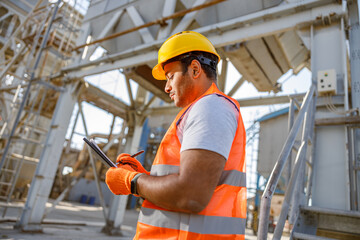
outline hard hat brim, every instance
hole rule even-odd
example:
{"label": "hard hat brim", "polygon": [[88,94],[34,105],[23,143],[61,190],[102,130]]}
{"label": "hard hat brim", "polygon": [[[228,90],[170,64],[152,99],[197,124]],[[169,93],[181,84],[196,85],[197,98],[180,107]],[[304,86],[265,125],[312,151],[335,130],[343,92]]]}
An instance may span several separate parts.
{"label": "hard hat brim", "polygon": [[166,80],[165,72],[163,68],[161,63],[157,64],[152,70],[152,74],[155,79],[160,80]]}

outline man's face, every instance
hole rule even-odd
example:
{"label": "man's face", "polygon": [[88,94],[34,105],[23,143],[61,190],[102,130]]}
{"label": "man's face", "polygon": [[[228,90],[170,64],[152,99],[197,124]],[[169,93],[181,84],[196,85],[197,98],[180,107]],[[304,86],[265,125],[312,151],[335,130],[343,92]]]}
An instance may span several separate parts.
{"label": "man's face", "polygon": [[165,76],[166,74],[167,82],[165,88],[165,92],[168,93],[170,97],[174,102],[177,107],[182,107],[182,108],[186,106],[195,100],[198,96],[198,88],[190,74],[189,74],[191,70],[190,66],[185,74],[182,73],[182,67],[180,61],[168,63],[164,66]]}

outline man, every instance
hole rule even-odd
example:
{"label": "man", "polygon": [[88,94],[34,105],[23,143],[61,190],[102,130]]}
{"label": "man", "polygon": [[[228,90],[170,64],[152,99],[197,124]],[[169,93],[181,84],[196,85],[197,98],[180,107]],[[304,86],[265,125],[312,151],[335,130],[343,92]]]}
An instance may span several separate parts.
{"label": "man", "polygon": [[145,199],[140,212],[135,239],[244,239],[246,215],[246,197],[245,150],[246,136],[240,112],[238,103],[218,90],[216,86],[216,67],[220,58],[210,41],[201,34],[190,31],[186,31],[175,34],[165,41],[159,50],[158,63],[153,69],[152,74],[157,80],[167,80],[165,90],[177,106],[183,108],[169,128],[160,145],[153,163],[150,173],[145,171],[139,162],[128,154],[120,154],[117,160],[121,165],[117,168],[110,168],[106,175],[106,182],[113,194],[134,194]]}

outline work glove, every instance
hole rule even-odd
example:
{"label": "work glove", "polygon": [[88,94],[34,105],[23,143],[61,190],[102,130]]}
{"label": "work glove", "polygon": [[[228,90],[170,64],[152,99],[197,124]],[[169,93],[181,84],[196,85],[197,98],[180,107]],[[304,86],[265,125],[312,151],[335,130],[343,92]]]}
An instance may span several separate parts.
{"label": "work glove", "polygon": [[145,169],[140,162],[136,159],[130,156],[130,154],[125,153],[121,153],[117,158],[116,162],[118,166],[130,165],[134,170],[141,173],[146,173],[144,174],[150,175],[150,172],[146,171]]}
{"label": "work glove", "polygon": [[117,195],[127,195],[131,194],[131,181],[137,174],[141,173],[136,171],[129,165],[121,165],[116,168],[114,167],[109,168],[107,172],[106,173],[106,177],[105,181],[111,192]]}

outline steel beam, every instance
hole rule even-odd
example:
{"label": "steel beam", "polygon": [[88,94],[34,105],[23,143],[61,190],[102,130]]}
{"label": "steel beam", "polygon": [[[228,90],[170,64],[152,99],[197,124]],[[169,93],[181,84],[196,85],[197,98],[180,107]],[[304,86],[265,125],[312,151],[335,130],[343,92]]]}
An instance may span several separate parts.
{"label": "steel beam", "polygon": [[[135,8],[134,6],[129,6],[126,10],[128,13],[132,21],[136,27],[140,26],[145,24],[141,16]],[[154,39],[150,32],[148,28],[143,28],[138,30],[139,34],[140,33],[142,40],[146,43],[153,42],[154,40]]]}
{"label": "steel beam", "polygon": [[[176,4],[177,0],[165,0],[163,11],[162,15],[163,17],[168,16],[174,13],[175,11]],[[170,35],[170,32],[172,27],[173,19],[170,19],[166,21],[166,25],[161,27],[158,34],[157,39],[163,39]]]}
{"label": "steel beam", "polygon": [[235,84],[231,90],[226,94],[231,97],[236,93],[236,92],[242,85],[245,81],[245,78],[241,77],[240,78]]}
{"label": "steel beam", "polygon": [[296,94],[279,96],[261,97],[252,98],[244,99],[237,99],[241,107],[247,107],[256,106],[267,105],[280,104],[289,103],[289,98],[291,98],[299,100],[299,101],[302,100],[305,95],[305,93],[299,93],[301,94]]}
{"label": "steel beam", "polygon": [[[244,16],[208,26],[199,28],[193,30],[207,35],[209,39],[214,45],[217,48],[237,43],[286,31],[297,26],[308,26],[312,23],[319,21],[318,16],[342,16],[346,14],[340,4],[333,4],[333,1],[308,0],[300,3],[291,3],[268,9]],[[78,64],[71,65],[62,69],[63,73],[67,73],[70,78],[77,77],[82,77],[107,71],[119,68],[124,68],[156,62],[157,58],[157,51],[153,50],[159,48],[163,42],[163,38],[150,43],[146,43],[128,50],[110,55],[96,60]],[[101,66],[83,71],[82,68],[99,65],[101,62]],[[221,32],[221,34],[211,34],[214,32]],[[264,18],[269,18],[270,20],[263,21]]]}
{"label": "steel beam", "polygon": [[[172,35],[178,32],[183,31],[183,30],[188,28],[191,23],[193,22],[198,11],[197,11],[186,14],[184,17],[183,17],[180,23],[176,26],[174,30],[173,30],[171,35]],[[203,4],[207,1],[205,0],[196,0],[192,7],[192,8]]]}
{"label": "steel beam", "polygon": [[[102,38],[109,34],[116,24],[121,16],[122,16],[123,12],[124,11],[119,11],[114,14],[114,15],[111,19],[106,25],[99,35],[99,36],[97,37]],[[100,44],[96,44],[96,45],[89,46],[89,47],[87,50],[86,56],[85,59],[88,60],[90,60],[89,59],[99,45]]]}

